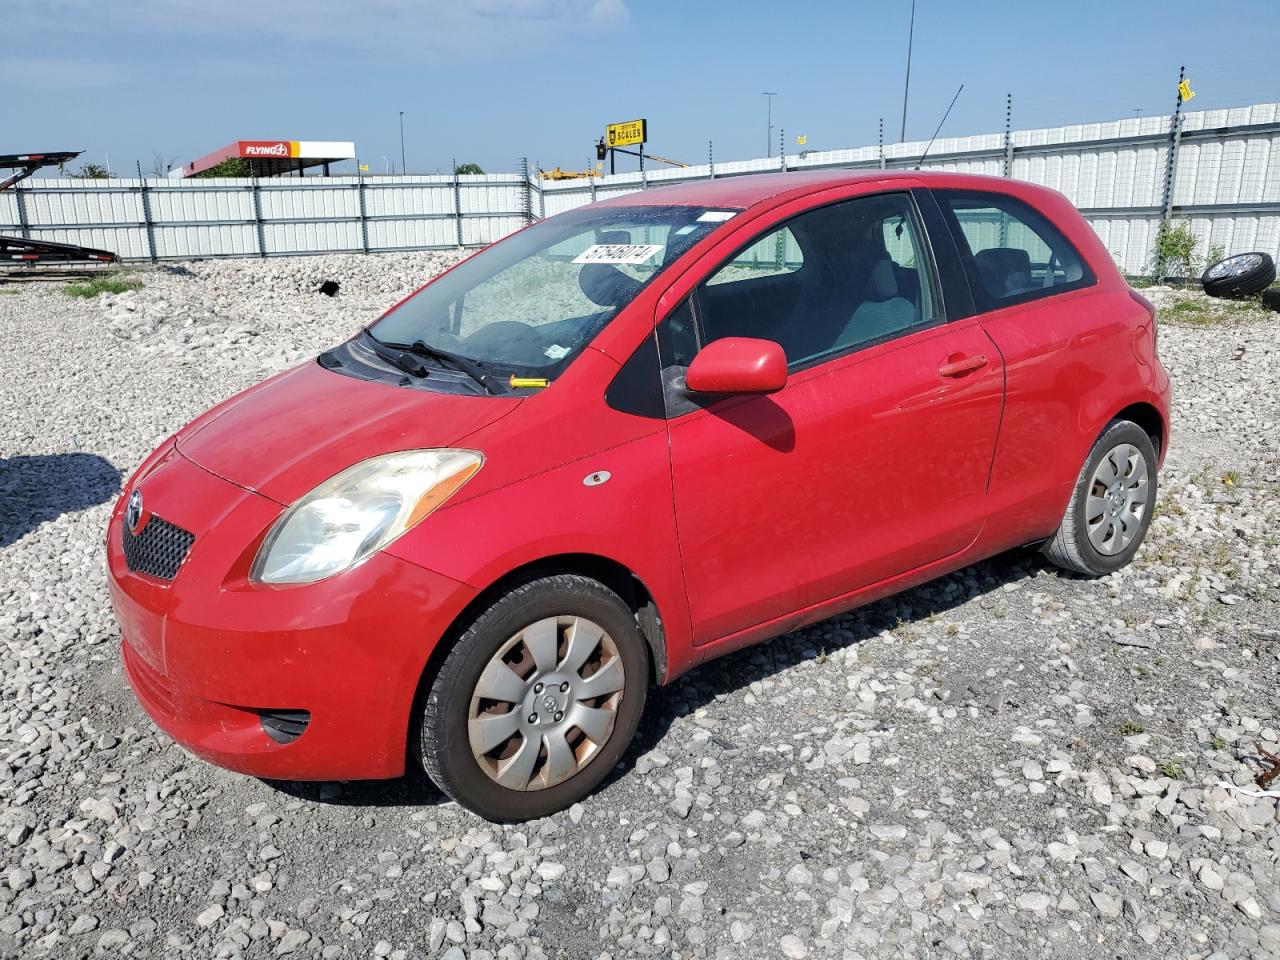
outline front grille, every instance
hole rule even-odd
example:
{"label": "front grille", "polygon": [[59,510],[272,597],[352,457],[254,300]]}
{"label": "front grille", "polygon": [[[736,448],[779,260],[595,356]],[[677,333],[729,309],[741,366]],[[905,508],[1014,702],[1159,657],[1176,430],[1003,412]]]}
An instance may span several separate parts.
{"label": "front grille", "polygon": [[193,534],[153,514],[138,534],[134,534],[126,524],[122,524],[122,545],[127,567],[132,572],[145,574],[161,579],[172,580],[186,556],[194,540]]}

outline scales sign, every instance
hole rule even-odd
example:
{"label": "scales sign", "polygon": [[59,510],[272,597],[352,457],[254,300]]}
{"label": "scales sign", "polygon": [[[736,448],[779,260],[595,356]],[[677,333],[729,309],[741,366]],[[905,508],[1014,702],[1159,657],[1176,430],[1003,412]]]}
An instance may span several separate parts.
{"label": "scales sign", "polygon": [[608,124],[606,128],[606,146],[610,148],[641,144],[647,141],[647,120],[642,119],[630,121]]}

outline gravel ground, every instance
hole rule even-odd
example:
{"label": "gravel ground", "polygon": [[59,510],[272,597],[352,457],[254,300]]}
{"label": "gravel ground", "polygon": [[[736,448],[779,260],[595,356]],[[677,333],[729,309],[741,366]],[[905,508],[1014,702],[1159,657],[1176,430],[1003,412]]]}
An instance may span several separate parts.
{"label": "gravel ground", "polygon": [[[1098,582],[1066,577],[1029,552],[1010,554],[703,668],[656,694],[627,767],[584,803],[545,821],[496,828],[446,802],[421,778],[382,784],[275,785],[219,770],[189,756],[156,731],[125,687],[105,585],[101,534],[120,481],[159,440],[214,402],[342,338],[451,258],[428,254],[199,263],[140,271],[141,291],[74,301],[55,283],[0,290],[0,622],[0,956],[585,958],[590,957],[1259,957],[1280,955],[1280,831],[1275,800],[1252,798],[1218,784],[1254,785],[1256,744],[1280,751],[1280,317],[1161,291],[1161,352],[1176,384],[1175,441],[1153,529],[1134,566]],[[343,284],[334,300],[312,292],[328,276]]]}

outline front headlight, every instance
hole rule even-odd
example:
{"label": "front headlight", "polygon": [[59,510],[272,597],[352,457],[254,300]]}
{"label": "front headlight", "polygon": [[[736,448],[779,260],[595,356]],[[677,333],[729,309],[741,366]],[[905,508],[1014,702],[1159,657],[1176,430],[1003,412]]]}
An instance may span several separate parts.
{"label": "front headlight", "polygon": [[312,583],[349,569],[396,539],[452,496],[483,465],[483,455],[476,451],[453,449],[426,449],[392,453],[365,460],[330,478],[297,501],[278,519],[259,550],[250,573],[251,580],[272,584]]}

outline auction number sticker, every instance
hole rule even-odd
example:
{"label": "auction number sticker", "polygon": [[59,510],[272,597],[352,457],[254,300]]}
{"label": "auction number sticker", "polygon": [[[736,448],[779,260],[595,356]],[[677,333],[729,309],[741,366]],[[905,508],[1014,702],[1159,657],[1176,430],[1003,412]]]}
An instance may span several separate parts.
{"label": "auction number sticker", "polygon": [[579,264],[620,264],[637,265],[649,260],[664,249],[664,245],[644,244],[596,244],[589,247],[571,262]]}

